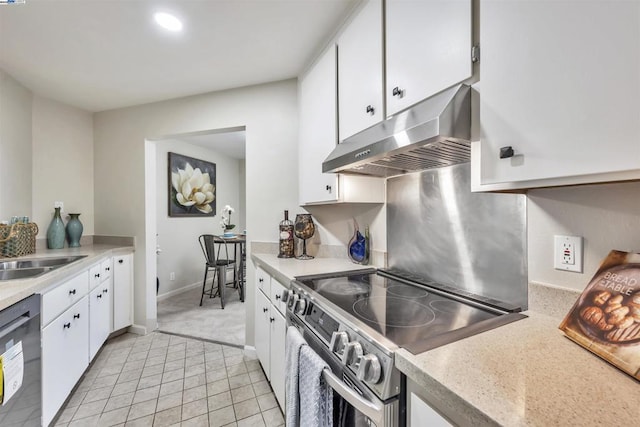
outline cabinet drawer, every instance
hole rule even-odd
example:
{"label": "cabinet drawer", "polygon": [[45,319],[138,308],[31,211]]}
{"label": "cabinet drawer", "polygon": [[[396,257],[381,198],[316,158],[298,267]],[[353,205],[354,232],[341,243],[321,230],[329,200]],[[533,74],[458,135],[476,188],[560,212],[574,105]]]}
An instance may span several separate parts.
{"label": "cabinet drawer", "polygon": [[270,290],[271,284],[270,286],[271,278],[262,268],[258,267],[256,269],[256,287],[261,290],[266,296],[270,296]]}
{"label": "cabinet drawer", "polygon": [[270,299],[272,304],[276,307],[278,311],[284,315],[286,314],[286,303],[284,303],[282,297],[283,293],[287,288],[283,284],[272,277],[271,282]]}
{"label": "cabinet drawer", "polygon": [[54,318],[78,301],[88,293],[89,287],[89,272],[85,271],[46,293],[42,297],[42,326],[46,325],[51,322]]}

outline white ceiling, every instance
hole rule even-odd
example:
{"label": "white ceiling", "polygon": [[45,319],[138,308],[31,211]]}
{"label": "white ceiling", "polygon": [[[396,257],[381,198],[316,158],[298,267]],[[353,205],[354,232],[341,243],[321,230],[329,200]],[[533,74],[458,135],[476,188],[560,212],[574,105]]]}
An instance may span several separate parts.
{"label": "white ceiling", "polygon": [[[26,4],[0,6],[0,67],[34,92],[89,111],[98,111],[296,77],[329,39],[359,0],[34,0],[26,0]],[[183,20],[184,30],[180,33],[170,33],[158,27],[153,20],[152,14],[157,11],[168,11]]]}

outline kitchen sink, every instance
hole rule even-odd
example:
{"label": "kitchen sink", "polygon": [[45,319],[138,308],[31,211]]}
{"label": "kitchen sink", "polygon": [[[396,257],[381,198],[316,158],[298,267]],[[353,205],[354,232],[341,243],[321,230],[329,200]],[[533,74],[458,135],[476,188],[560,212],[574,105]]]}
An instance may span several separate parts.
{"label": "kitchen sink", "polygon": [[61,267],[86,257],[85,254],[80,256],[53,257],[45,258],[38,258],[6,261],[0,262],[0,280],[9,280],[35,277],[59,267]]}
{"label": "kitchen sink", "polygon": [[0,281],[5,280],[22,279],[35,277],[45,273],[49,271],[53,270],[53,267],[40,267],[36,268],[26,268],[20,269],[0,270]]}

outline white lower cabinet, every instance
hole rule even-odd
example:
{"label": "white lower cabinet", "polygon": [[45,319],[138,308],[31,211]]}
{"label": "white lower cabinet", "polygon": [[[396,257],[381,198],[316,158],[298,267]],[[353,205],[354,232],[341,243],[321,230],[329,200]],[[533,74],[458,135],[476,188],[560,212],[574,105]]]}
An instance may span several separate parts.
{"label": "white lower cabinet", "polygon": [[407,377],[407,426],[408,427],[420,427],[424,426],[437,427],[449,427],[454,425],[434,408],[432,404],[428,402],[428,391]]}
{"label": "white lower cabinet", "polygon": [[[47,427],[56,415],[74,387],[109,336],[112,331],[131,325],[132,313],[132,254],[110,258],[105,258],[78,274],[44,291],[42,295],[42,424]],[[118,292],[114,297],[114,289]]]}
{"label": "white lower cabinet", "polygon": [[285,346],[286,324],[285,317],[271,305],[270,320],[270,342],[271,380],[271,385],[277,400],[282,410],[284,411],[285,395]]}
{"label": "white lower cabinet", "polygon": [[132,309],[133,295],[133,254],[128,254],[113,257],[113,325],[112,330],[115,331],[132,325],[133,321],[133,313]]}
{"label": "white lower cabinet", "polygon": [[255,333],[255,347],[258,358],[270,383],[280,407],[284,412],[285,406],[285,343],[286,325],[284,308],[285,306],[282,302],[282,292],[287,288],[275,279],[270,277],[261,269],[257,267],[256,280]]}
{"label": "white lower cabinet", "polygon": [[89,364],[89,307],[88,296],[86,295],[65,311],[42,330],[42,409],[43,425],[48,425],[54,417]]}
{"label": "white lower cabinet", "polygon": [[89,355],[91,361],[96,354],[108,337],[111,331],[111,302],[110,298],[111,290],[111,281],[105,280],[89,293],[89,306],[90,310],[89,325]]}
{"label": "white lower cabinet", "polygon": [[271,380],[270,361],[270,322],[269,324],[270,308],[271,305],[269,300],[259,289],[256,293],[255,333],[255,345],[258,358],[262,366],[266,376],[269,381]]}

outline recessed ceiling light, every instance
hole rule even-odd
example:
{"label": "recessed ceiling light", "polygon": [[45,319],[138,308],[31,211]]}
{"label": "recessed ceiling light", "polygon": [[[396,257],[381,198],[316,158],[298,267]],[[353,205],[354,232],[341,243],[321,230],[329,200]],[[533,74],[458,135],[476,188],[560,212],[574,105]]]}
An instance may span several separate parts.
{"label": "recessed ceiling light", "polygon": [[169,31],[176,32],[181,31],[183,27],[182,23],[179,19],[172,15],[167,13],[162,12],[158,12],[154,14],[154,18],[157,24]]}

